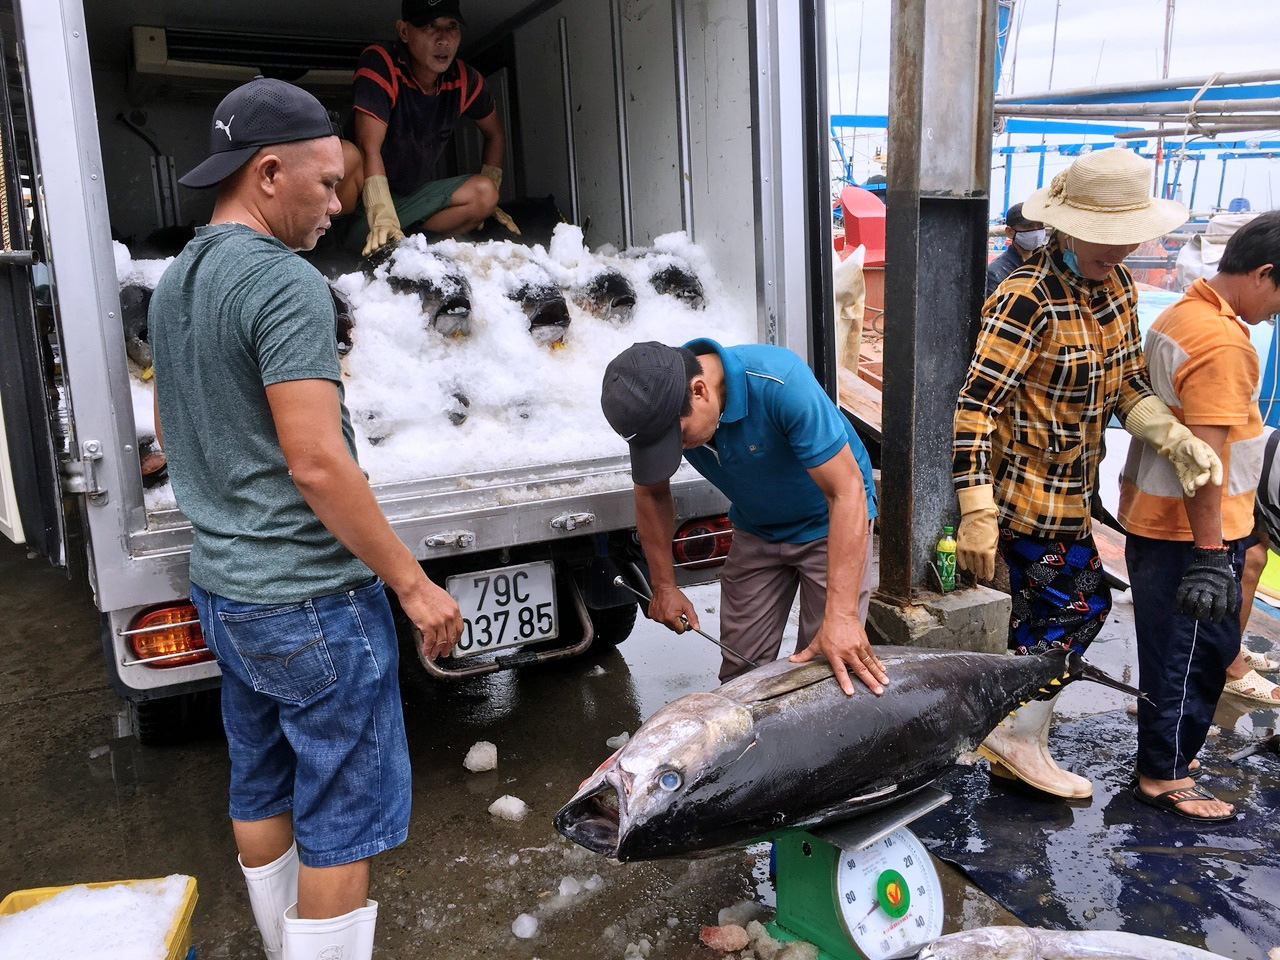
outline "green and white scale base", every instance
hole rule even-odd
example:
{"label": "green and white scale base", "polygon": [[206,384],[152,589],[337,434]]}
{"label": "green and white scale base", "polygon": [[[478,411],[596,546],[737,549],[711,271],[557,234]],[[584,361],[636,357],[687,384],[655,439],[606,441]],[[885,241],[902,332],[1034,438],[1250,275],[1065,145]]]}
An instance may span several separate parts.
{"label": "green and white scale base", "polygon": [[819,948],[819,960],[886,960],[899,956],[912,956],[921,945],[939,937],[943,927],[943,901],[940,881],[926,848],[905,825],[951,799],[951,795],[930,786],[895,804],[855,819],[811,831],[793,829],[775,836],[777,918],[767,926],[770,934],[781,941],[806,940]]}

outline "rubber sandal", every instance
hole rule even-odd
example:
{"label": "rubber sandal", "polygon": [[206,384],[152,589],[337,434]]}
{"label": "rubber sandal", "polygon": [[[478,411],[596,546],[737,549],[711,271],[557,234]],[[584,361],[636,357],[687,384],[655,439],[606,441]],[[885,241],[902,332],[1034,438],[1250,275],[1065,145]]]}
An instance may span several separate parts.
{"label": "rubber sandal", "polygon": [[1136,800],[1149,806],[1172,813],[1185,819],[1200,822],[1213,823],[1230,821],[1236,819],[1237,813],[1214,816],[1195,815],[1179,809],[1178,803],[1196,800],[1219,800],[1198,783],[1188,787],[1175,788],[1156,795],[1149,795],[1142,790],[1138,782],[1134,782],[1131,789]]}
{"label": "rubber sandal", "polygon": [[1272,694],[1278,689],[1278,685],[1263,677],[1255,671],[1251,669],[1245,676],[1233,681],[1227,682],[1224,686],[1224,693],[1229,693],[1237,697],[1273,708],[1280,709],[1280,699],[1275,699]]}
{"label": "rubber sandal", "polygon": [[1275,672],[1280,671],[1280,661],[1273,658],[1259,651],[1253,650],[1243,645],[1241,645],[1241,655],[1246,665],[1252,670],[1262,672]]}

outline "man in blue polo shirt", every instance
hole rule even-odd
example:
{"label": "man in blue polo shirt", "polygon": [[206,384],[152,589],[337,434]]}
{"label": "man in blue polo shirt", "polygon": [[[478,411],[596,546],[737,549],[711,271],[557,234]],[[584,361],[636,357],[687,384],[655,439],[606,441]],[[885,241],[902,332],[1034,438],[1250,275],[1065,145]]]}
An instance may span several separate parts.
{"label": "man in blue polo shirt", "polygon": [[[683,456],[730,499],[734,541],[721,575],[721,643],[756,663],[777,657],[791,604],[800,589],[800,629],[794,663],[825,656],[846,695],[854,692],[850,669],[878,696],[889,679],[868,641],[864,626],[870,589],[868,575],[871,529],[876,504],[869,457],[855,432],[797,354],[777,346],[758,344],[724,347],[709,339],[695,339],[679,349],[654,342],[634,344],[609,363],[603,380],[602,407],[607,421],[630,445],[637,525],[654,588],[648,616],[680,632],[699,623],[695,607],[676,586],[670,549],[675,511],[669,483]],[[723,682],[747,670],[745,663],[726,655],[719,674]]]}
{"label": "man in blue polo shirt", "polygon": [[[403,229],[421,227],[439,234],[461,235],[477,228],[491,215],[518,234],[510,218],[497,207],[506,137],[493,98],[478,71],[456,58],[463,20],[458,0],[402,0],[401,19],[396,22],[397,41],[367,46],[358,62],[353,83],[355,144],[344,143],[345,177],[338,189],[344,215],[362,203],[367,224],[356,218],[347,237],[348,247],[362,244],[365,256],[389,242],[403,238]],[[430,181],[429,175],[462,116],[473,119],[483,138],[481,173]]]}

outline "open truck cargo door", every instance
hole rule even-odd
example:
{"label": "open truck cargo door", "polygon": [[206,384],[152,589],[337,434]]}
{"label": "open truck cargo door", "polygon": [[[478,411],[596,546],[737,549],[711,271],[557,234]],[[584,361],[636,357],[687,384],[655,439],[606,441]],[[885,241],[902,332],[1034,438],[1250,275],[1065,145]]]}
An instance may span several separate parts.
{"label": "open truck cargo door", "polygon": [[40,224],[42,220],[34,169],[24,61],[17,48],[12,5],[0,2],[0,405],[4,427],[0,447],[0,532],[61,566],[68,565],[67,526],[59,468],[63,438],[58,435],[60,396],[53,315]]}

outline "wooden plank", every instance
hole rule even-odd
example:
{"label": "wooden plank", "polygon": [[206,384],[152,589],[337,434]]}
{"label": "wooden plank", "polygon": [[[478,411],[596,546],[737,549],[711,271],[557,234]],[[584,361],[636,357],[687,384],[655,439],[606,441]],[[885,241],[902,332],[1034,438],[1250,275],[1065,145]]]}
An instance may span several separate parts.
{"label": "wooden plank", "polygon": [[882,394],[863,379],[847,369],[841,368],[838,372],[838,386],[839,406],[854,420],[855,425],[872,435],[877,441],[882,438]]}

